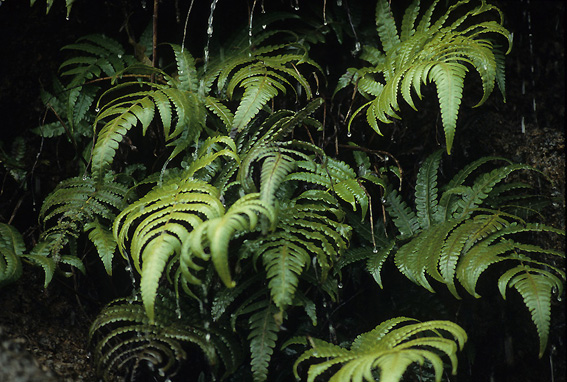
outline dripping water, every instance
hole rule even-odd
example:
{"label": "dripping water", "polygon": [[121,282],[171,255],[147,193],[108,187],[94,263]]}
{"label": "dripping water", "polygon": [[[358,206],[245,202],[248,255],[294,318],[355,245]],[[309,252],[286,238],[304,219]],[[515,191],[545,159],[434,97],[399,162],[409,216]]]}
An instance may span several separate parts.
{"label": "dripping water", "polygon": [[189,16],[191,12],[193,6],[194,0],[192,0],[189,7],[186,17],[184,27],[183,37],[181,47],[181,53],[185,52],[184,51],[184,47],[187,34],[187,31]]}
{"label": "dripping water", "polygon": [[208,64],[209,56],[209,51],[210,43],[213,33],[213,21],[214,13],[218,0],[212,0],[210,10],[209,19],[208,17],[207,37],[207,41],[204,54],[204,70],[205,72]]}
{"label": "dripping water", "polygon": [[[248,30],[249,48],[251,48],[253,44],[252,40],[253,34],[253,17],[255,8],[257,1],[258,0],[254,0],[250,13]],[[251,56],[251,51],[249,51],[249,56]]]}
{"label": "dripping water", "polygon": [[[355,45],[354,49],[351,53],[355,55],[360,51],[361,47],[356,30],[353,23],[350,11],[350,8],[348,7],[348,3],[345,2],[345,7],[347,14],[348,21],[352,31],[355,38]],[[341,0],[339,5],[339,0],[336,5],[340,6],[344,5],[343,4]]]}
{"label": "dripping water", "polygon": [[[530,74],[529,72],[530,79],[529,83],[531,88],[532,96],[532,100],[533,120],[537,126],[537,105],[535,97],[535,73],[534,58],[533,35],[531,7],[530,0],[525,0],[525,9],[523,15],[526,21],[527,29],[528,46],[529,50],[530,70]],[[522,115],[521,124],[521,129],[522,133],[525,133],[525,119]],[[522,95],[526,94],[525,79],[522,83]]]}

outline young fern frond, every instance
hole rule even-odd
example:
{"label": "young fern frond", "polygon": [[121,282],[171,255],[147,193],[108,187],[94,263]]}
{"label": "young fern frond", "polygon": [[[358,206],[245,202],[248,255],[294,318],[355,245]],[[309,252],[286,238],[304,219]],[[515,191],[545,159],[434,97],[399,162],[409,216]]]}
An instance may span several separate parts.
{"label": "young fern frond", "polygon": [[[358,382],[369,381],[396,382],[401,380],[402,376],[410,364],[415,363],[423,365],[426,361],[433,366],[436,381],[440,382],[443,374],[443,361],[440,355],[446,355],[451,360],[452,374],[456,374],[457,364],[456,349],[462,349],[467,339],[467,335],[462,328],[455,324],[447,321],[429,321],[410,324],[413,319],[399,317],[384,322],[371,331],[359,335],[352,343],[349,349],[314,338],[307,338],[312,348],[303,353],[297,360],[294,366],[295,377],[299,379],[298,366],[303,362],[313,359],[322,361],[309,366],[307,382],[314,382],[316,378],[335,365],[341,365],[339,369],[332,374],[329,381],[334,382]],[[442,332],[448,333],[452,338],[443,337]],[[379,370],[379,379],[375,375],[375,370]]]}
{"label": "young fern frond", "polygon": [[21,258],[25,250],[23,239],[19,231],[9,224],[0,223],[0,288],[17,280],[18,280],[22,273],[22,269]]}
{"label": "young fern frond", "polygon": [[[482,21],[467,27],[466,23],[469,19],[494,10],[501,16],[499,9],[484,2],[472,10],[466,11],[465,15],[449,23],[455,10],[467,2],[460,2],[452,6],[432,25],[431,17],[437,1],[425,12],[416,29],[415,24],[419,10],[419,0],[415,0],[406,11],[402,23],[402,29],[399,35],[387,0],[379,0],[376,9],[376,21],[378,34],[383,48],[383,55],[375,49],[367,49],[362,57],[369,60],[373,66],[369,68],[354,69],[340,81],[335,93],[346,85],[349,79],[356,84],[359,92],[371,100],[354,112],[349,121],[349,130],[354,117],[365,108],[369,125],[381,135],[377,122],[389,123],[391,118],[399,118],[397,111],[399,112],[398,93],[412,108],[416,108],[411,95],[412,89],[421,99],[421,84],[435,83],[437,91],[446,138],[447,152],[450,153],[456,128],[457,116],[460,105],[465,76],[469,66],[475,69],[481,78],[483,89],[483,96],[477,105],[484,103],[493,90],[495,82],[502,86],[501,75],[503,68],[502,56],[492,41],[484,36],[490,33],[503,36],[511,48],[512,36],[502,25],[502,17],[497,21]],[[383,84],[374,74],[382,74],[384,79]]]}

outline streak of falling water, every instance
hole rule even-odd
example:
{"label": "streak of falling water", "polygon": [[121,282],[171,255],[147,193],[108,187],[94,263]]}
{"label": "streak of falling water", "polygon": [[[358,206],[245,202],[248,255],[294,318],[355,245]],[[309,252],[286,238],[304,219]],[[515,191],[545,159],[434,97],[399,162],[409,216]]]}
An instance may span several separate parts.
{"label": "streak of falling water", "polygon": [[[249,45],[250,49],[252,47],[253,27],[253,17],[255,8],[257,1],[258,0],[254,0],[250,13],[249,25],[248,32],[249,41]],[[251,56],[251,52],[249,52],[249,56]],[[262,2],[262,6],[263,8],[263,4]]]}
{"label": "streak of falling water", "polygon": [[[353,55],[358,53],[360,51],[361,47],[356,30],[353,23],[349,7],[348,8],[348,3],[345,3],[345,6],[348,18],[349,23],[354,35],[355,39],[355,47],[353,51],[351,52]],[[340,5],[339,2],[337,3],[340,7],[343,4],[341,0]]]}
{"label": "streak of falling water", "polygon": [[[523,15],[526,20],[528,36],[528,40],[530,65],[530,83],[532,94],[532,102],[533,116],[535,124],[537,125],[537,105],[535,97],[535,74],[534,57],[533,36],[532,21],[530,5],[530,0],[525,0],[525,6],[526,10],[524,10]],[[521,125],[522,133],[525,133],[525,123],[524,116],[522,116]],[[523,81],[522,86],[522,95],[526,94],[525,85],[525,81]]]}
{"label": "streak of falling water", "polygon": [[184,27],[183,37],[181,47],[181,53],[185,52],[184,51],[184,47],[187,34],[187,30],[189,17],[193,6],[194,0],[192,0],[189,7],[186,17]]}
{"label": "streak of falling water", "polygon": [[213,23],[214,13],[218,0],[212,0],[210,10],[211,8],[208,20],[207,35],[207,41],[204,54],[204,71],[206,71],[209,59],[209,49],[210,43],[213,33]]}

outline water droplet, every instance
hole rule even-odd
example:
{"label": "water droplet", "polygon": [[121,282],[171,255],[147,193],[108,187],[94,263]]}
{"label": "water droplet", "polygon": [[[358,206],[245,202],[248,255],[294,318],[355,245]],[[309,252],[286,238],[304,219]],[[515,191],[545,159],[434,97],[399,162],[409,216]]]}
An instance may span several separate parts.
{"label": "water droplet", "polygon": [[181,70],[180,69],[179,74],[183,74],[183,70]]}
{"label": "water droplet", "polygon": [[525,134],[525,119],[523,115],[521,118],[521,130],[522,134]]}
{"label": "water droplet", "polygon": [[342,5],[342,0],[337,0],[337,6],[341,7]]}
{"label": "water droplet", "polygon": [[207,34],[210,36],[212,36],[213,32],[213,26],[211,25],[209,25],[207,30]]}
{"label": "water droplet", "polygon": [[352,137],[352,134],[349,130],[347,133],[347,137],[350,137],[348,138]]}
{"label": "water droplet", "polygon": [[207,333],[205,337],[205,339],[207,342],[210,341],[211,337],[210,333]]}
{"label": "water droplet", "polygon": [[131,267],[130,266],[126,266],[125,269],[125,271],[130,272],[131,271]]}
{"label": "water droplet", "polygon": [[101,109],[97,107],[96,109],[95,107],[95,111],[97,114],[100,110]]}
{"label": "water droplet", "polygon": [[381,198],[381,203],[385,204],[387,201],[385,198]]}
{"label": "water droplet", "polygon": [[117,55],[120,60],[122,58],[122,54],[119,54]]}
{"label": "water droplet", "polygon": [[338,286],[339,289],[342,289],[343,287],[343,285],[340,281],[337,286]]}
{"label": "water droplet", "polygon": [[388,162],[389,160],[389,156],[385,156],[384,158],[384,162]]}
{"label": "water droplet", "polygon": [[69,16],[66,16],[66,21],[69,21],[70,20]]}
{"label": "water droplet", "polygon": [[355,45],[355,52],[359,52],[361,50],[361,46],[360,42],[357,41]]}
{"label": "water droplet", "polygon": [[562,300],[561,296],[557,296],[557,299],[560,303]]}
{"label": "water droplet", "polygon": [[375,246],[373,249],[373,253],[376,254],[378,253],[378,250]]}
{"label": "water droplet", "polygon": [[263,28],[265,30],[267,27],[266,23],[265,25],[264,23],[262,26],[262,30]]}

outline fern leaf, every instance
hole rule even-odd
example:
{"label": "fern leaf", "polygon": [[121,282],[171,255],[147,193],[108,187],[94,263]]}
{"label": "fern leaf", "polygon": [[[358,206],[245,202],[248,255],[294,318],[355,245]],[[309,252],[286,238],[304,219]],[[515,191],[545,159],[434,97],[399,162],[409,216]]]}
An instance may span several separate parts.
{"label": "fern leaf", "polygon": [[21,234],[12,226],[4,223],[0,223],[0,288],[19,279],[22,273],[21,257],[26,249]]}
{"label": "fern leaf", "polygon": [[259,310],[252,314],[249,320],[250,332],[248,339],[250,341],[251,361],[252,371],[255,382],[267,381],[268,367],[277,338],[279,327],[275,317],[278,312],[272,304],[262,301]]}
{"label": "fern leaf", "polygon": [[436,83],[442,118],[446,139],[447,151],[450,155],[456,127],[457,116],[461,100],[464,83],[464,78],[467,70],[463,64],[446,62],[444,63],[439,62],[432,67],[429,73],[429,79]]}
{"label": "fern leaf", "polygon": [[378,251],[372,250],[372,254],[368,253],[367,252],[368,258],[366,265],[366,269],[372,276],[379,286],[383,289],[382,281],[381,276],[381,270],[383,265],[393,249],[396,242],[392,240],[389,245],[386,246]]}
{"label": "fern leaf", "polygon": [[279,93],[279,91],[283,91],[286,89],[280,87],[279,90],[276,82],[266,74],[262,76],[256,76],[245,79],[242,83],[242,85],[245,89],[244,94],[236,111],[233,122],[232,130],[239,132],[243,129],[260,110],[265,104]]}
{"label": "fern leaf", "polygon": [[[313,349],[308,350],[299,357],[294,366],[295,377],[300,378],[296,367],[301,363],[311,358],[324,358],[323,362],[311,365],[308,371],[307,382],[314,382],[317,377],[335,365],[340,364],[340,369],[333,374],[329,380],[337,382],[341,381],[354,382],[375,381],[373,370],[377,368],[380,372],[380,381],[395,382],[399,381],[409,365],[415,362],[423,364],[425,360],[429,361],[434,367],[436,381],[440,382],[443,371],[443,362],[438,353],[447,355],[451,361],[452,373],[456,374],[457,360],[456,354],[457,346],[461,349],[467,338],[466,334],[462,328],[455,324],[447,321],[431,321],[407,325],[392,329],[397,325],[411,320],[401,317],[384,322],[372,331],[359,335],[352,344],[351,348],[347,349],[316,339],[309,339]],[[443,337],[440,332],[441,330],[450,334],[455,340]],[[422,331],[428,334],[421,335]]]}
{"label": "fern leaf", "polygon": [[386,0],[379,0],[377,4],[375,17],[378,34],[382,44],[384,52],[389,53],[395,47],[400,44],[400,41],[395,23],[389,4]]}
{"label": "fern leaf", "polygon": [[233,235],[238,232],[240,233],[249,232],[255,229],[259,216],[265,216],[272,225],[275,221],[275,212],[272,207],[268,205],[259,199],[259,194],[248,194],[238,200],[221,216],[206,221],[191,232],[191,237],[184,243],[182,252],[192,253],[204,258],[210,256],[205,253],[203,244],[209,246],[212,261],[218,274],[227,287],[235,287],[235,282],[231,279],[228,260],[228,250],[229,242]]}
{"label": "fern leaf", "polygon": [[392,216],[394,222],[400,234],[398,238],[402,239],[414,236],[420,229],[419,223],[416,215],[402,199],[395,189],[394,191],[393,189],[386,193],[386,201],[385,206],[388,214]]}
{"label": "fern leaf", "polygon": [[553,290],[563,290],[563,283],[559,278],[551,273],[543,270],[531,268],[523,265],[520,265],[511,269],[502,275],[499,280],[499,289],[504,298],[506,287],[513,287],[522,295],[524,302],[531,314],[532,320],[536,326],[540,341],[539,356],[541,359],[547,345],[550,324],[551,308],[551,296]]}
{"label": "fern leaf", "polygon": [[437,189],[437,175],[441,159],[442,151],[440,150],[428,157],[420,167],[417,177],[415,196],[417,215],[418,222],[423,229],[429,228],[434,222],[438,210]]}
{"label": "fern leaf", "polygon": [[112,276],[112,261],[117,244],[110,229],[101,225],[99,221],[96,218],[94,221],[86,224],[84,228],[85,232],[89,232],[89,238],[97,249],[100,258],[108,275]]}
{"label": "fern leaf", "polygon": [[267,157],[264,161],[262,166],[261,179],[260,198],[270,204],[273,204],[276,191],[282,182],[285,176],[293,170],[295,166],[295,161],[287,155],[283,155],[280,151]]}

